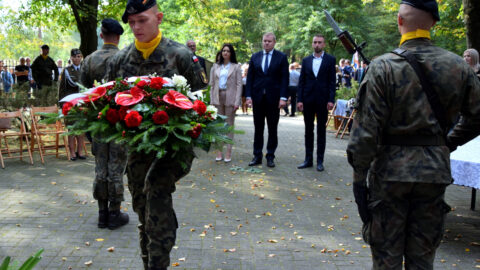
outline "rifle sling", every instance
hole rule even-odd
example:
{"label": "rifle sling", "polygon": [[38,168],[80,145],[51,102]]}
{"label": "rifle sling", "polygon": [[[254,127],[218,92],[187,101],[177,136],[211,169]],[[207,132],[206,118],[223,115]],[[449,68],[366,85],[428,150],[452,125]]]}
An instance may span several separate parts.
{"label": "rifle sling", "polygon": [[423,91],[426,93],[427,99],[442,130],[442,135],[433,135],[429,136],[423,135],[391,135],[385,134],[381,144],[388,145],[424,146],[433,145],[445,145],[445,140],[444,135],[447,129],[447,125],[445,109],[440,102],[438,95],[429,82],[424,71],[420,66],[415,56],[407,50],[397,48],[391,52],[405,59],[406,59],[415,72],[420,81]]}

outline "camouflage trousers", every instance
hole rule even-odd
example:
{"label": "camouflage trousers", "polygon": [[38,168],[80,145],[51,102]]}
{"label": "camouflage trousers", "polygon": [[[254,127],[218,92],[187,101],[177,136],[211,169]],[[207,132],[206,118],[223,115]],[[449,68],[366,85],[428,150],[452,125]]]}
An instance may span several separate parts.
{"label": "camouflage trousers", "polygon": [[433,269],[435,253],[443,236],[446,213],[450,212],[450,208],[444,201],[444,194],[447,185],[443,184],[396,182],[381,181],[373,176],[369,177],[370,200],[369,207],[372,217],[371,221],[364,225],[363,232],[364,239],[371,247],[373,262],[373,269],[396,269],[401,270],[403,261],[405,260],[405,269]]}
{"label": "camouflage trousers", "polygon": [[93,196],[96,200],[103,201],[107,201],[115,203],[119,203],[124,200],[123,174],[124,174],[127,161],[127,151],[125,146],[113,143],[114,142],[106,143],[102,143],[95,139],[92,144],[92,149],[95,155],[95,180],[93,186]]}
{"label": "camouflage trousers", "polygon": [[193,153],[183,160],[187,166],[183,169],[179,162],[174,161],[171,157],[166,157],[159,159],[155,157],[156,153],[144,154],[145,153],[132,152],[129,156],[127,168],[128,184],[132,197],[132,203],[134,211],[138,214],[139,222],[139,231],[141,254],[145,269],[166,269],[170,264],[170,252],[175,243],[178,225],[172,202],[172,194],[175,190],[175,182],[187,174],[190,170],[193,158]]}

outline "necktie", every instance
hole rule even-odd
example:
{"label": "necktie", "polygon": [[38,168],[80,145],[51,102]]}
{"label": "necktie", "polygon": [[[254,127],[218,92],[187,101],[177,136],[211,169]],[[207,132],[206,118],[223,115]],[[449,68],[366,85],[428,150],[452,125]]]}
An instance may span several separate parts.
{"label": "necktie", "polygon": [[267,73],[268,67],[268,63],[269,53],[265,53],[265,57],[264,68],[264,73]]}

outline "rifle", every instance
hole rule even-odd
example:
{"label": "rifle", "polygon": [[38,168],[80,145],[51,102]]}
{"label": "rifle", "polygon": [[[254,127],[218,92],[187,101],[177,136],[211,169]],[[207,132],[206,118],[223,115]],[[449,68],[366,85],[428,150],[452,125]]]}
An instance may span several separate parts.
{"label": "rifle", "polygon": [[333,18],[329,13],[328,11],[324,10],[324,12],[326,16],[327,21],[331,26],[344,47],[347,51],[349,53],[353,55],[356,51],[358,53],[364,62],[369,66],[370,62],[365,56],[362,51],[366,46],[367,44],[368,43],[364,42],[359,45],[356,44],[356,43],[351,36],[348,31],[344,30],[341,30],[336,22]]}

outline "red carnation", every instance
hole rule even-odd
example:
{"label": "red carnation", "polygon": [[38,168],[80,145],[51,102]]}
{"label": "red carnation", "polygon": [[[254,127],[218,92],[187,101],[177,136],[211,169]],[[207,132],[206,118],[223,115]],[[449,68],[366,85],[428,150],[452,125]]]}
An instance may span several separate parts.
{"label": "red carnation", "polygon": [[168,114],[164,111],[157,111],[153,114],[152,119],[155,124],[164,124],[168,123],[169,118]]}
{"label": "red carnation", "polygon": [[129,107],[122,106],[118,111],[119,116],[120,120],[124,120],[127,114],[127,112],[129,109]]}
{"label": "red carnation", "polygon": [[63,104],[62,111],[62,113],[65,117],[74,105],[72,103],[68,102],[67,102]]}
{"label": "red carnation", "polygon": [[198,113],[198,115],[202,116],[206,112],[207,108],[205,104],[201,101],[200,100],[196,100],[193,105],[193,109]]}
{"label": "red carnation", "polygon": [[118,110],[116,109],[111,108],[107,110],[106,115],[106,119],[112,124],[114,124],[120,121],[120,115]]}
{"label": "red carnation", "polygon": [[167,103],[175,106],[182,109],[187,110],[192,108],[193,106],[192,102],[185,96],[177,91],[171,90],[168,93],[163,96],[163,101]]}
{"label": "red carnation", "polygon": [[142,116],[136,111],[130,111],[125,117],[125,122],[127,127],[132,128],[137,127],[141,124],[142,120]]}
{"label": "red carnation", "polygon": [[164,84],[168,82],[161,77],[153,77],[150,82],[150,86],[151,88],[159,90],[162,89]]}
{"label": "red carnation", "polygon": [[144,80],[139,81],[136,85],[138,87],[143,89],[148,83]]}

